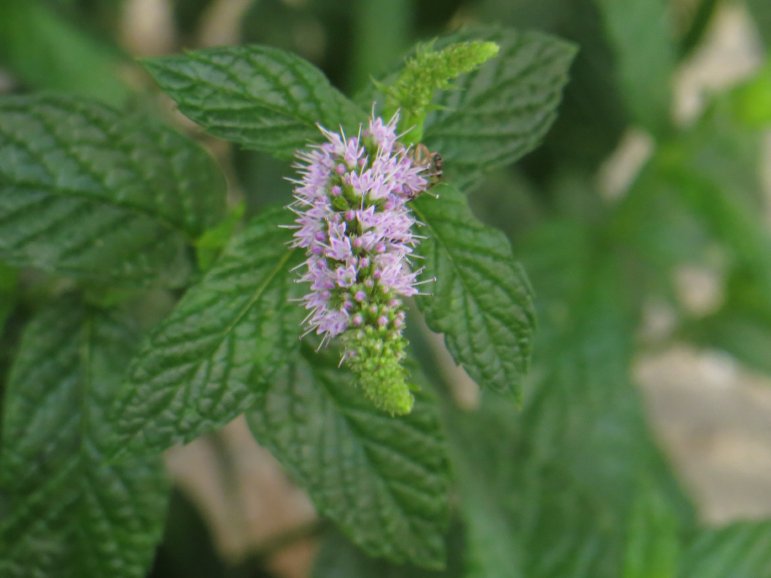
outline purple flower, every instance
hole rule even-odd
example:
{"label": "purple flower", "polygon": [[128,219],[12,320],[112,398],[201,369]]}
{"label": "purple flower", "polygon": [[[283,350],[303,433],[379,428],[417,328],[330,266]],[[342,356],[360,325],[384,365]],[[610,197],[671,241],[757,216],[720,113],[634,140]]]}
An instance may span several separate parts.
{"label": "purple flower", "polygon": [[[336,337],[351,327],[369,323],[378,327],[393,325],[393,321],[383,322],[384,316],[373,317],[367,310],[369,296],[375,295],[386,304],[393,297],[415,295],[416,272],[411,271],[410,257],[415,241],[412,231],[414,219],[405,203],[429,186],[422,174],[424,167],[415,164],[397,139],[396,128],[398,117],[394,116],[388,123],[375,116],[355,138],[321,129],[327,141],[298,153],[300,180],[295,182],[295,202],[290,206],[297,215],[293,246],[307,249],[306,271],[300,280],[311,283],[311,291],[303,300],[310,313],[306,321],[309,330],[321,335],[324,341]],[[342,309],[342,303],[354,303],[352,312]],[[364,319],[357,325],[350,320],[357,315]]]}
{"label": "purple flower", "polygon": [[301,177],[296,183],[291,209],[297,214],[293,246],[305,249],[307,258],[300,281],[309,283],[310,291],[302,300],[309,313],[305,320],[307,330],[321,336],[323,344],[338,336],[343,346],[343,361],[353,370],[364,393],[378,406],[392,414],[410,412],[413,399],[402,362],[406,345],[402,332],[404,321],[403,298],[415,295],[418,271],[413,271],[410,260],[416,240],[412,231],[415,221],[406,203],[430,186],[424,174],[425,167],[414,162],[396,135],[397,115],[388,122],[374,116],[355,138],[320,128],[327,141],[298,153],[296,166]]}

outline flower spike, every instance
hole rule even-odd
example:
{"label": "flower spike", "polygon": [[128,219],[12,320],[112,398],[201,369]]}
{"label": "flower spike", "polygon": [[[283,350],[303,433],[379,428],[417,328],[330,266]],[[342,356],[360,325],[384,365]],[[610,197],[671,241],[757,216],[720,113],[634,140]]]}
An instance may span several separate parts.
{"label": "flower spike", "polygon": [[410,260],[416,240],[412,232],[415,220],[406,204],[430,186],[424,166],[415,162],[405,147],[397,141],[398,112],[387,122],[373,115],[366,128],[362,127],[355,137],[318,127],[327,141],[297,153],[297,168],[301,177],[294,188],[295,199],[291,206],[297,215],[293,246],[305,249],[307,256],[300,281],[310,283],[310,292],[302,299],[309,312],[305,322],[307,330],[320,336],[323,345],[337,337],[343,348],[342,362],[354,372],[365,395],[378,407],[391,414],[404,414],[410,411],[414,401],[402,362],[407,344],[402,332],[405,315],[403,298],[418,294],[416,279],[421,270],[413,271]]}

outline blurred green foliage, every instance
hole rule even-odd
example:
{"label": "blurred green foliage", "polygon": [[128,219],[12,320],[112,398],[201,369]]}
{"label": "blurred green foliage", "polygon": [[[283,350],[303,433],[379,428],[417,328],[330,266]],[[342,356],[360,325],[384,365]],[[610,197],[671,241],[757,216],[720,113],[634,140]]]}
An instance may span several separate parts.
{"label": "blurred green foliage", "polygon": [[33,89],[63,91],[97,98],[106,102],[117,105],[124,104],[131,91],[120,78],[120,68],[128,60],[117,47],[100,37],[87,27],[77,26],[77,21],[41,0],[8,0],[0,4],[0,61],[23,83]]}

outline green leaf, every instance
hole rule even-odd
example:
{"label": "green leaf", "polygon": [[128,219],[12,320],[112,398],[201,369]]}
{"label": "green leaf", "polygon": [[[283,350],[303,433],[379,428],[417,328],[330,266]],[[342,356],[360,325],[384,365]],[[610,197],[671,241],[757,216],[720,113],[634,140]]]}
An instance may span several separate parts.
{"label": "green leaf", "polygon": [[105,416],[138,338],[133,328],[115,314],[88,310],[78,302],[67,298],[50,306],[30,322],[23,335],[19,351],[11,370],[5,402],[0,459],[0,508],[5,507],[0,520],[0,574],[5,577],[101,578],[105,576],[138,577],[144,576],[162,532],[167,492],[161,461],[156,458],[106,464],[102,444],[112,426]]}
{"label": "green leaf", "polygon": [[398,418],[387,416],[375,409],[356,387],[349,372],[339,368],[337,358],[304,348],[303,354],[282,365],[256,407],[247,417],[257,441],[269,449],[287,469],[295,480],[306,488],[320,513],[336,522],[347,536],[371,555],[430,568],[441,568],[445,562],[444,534],[448,515],[448,469],[445,446],[435,404],[423,394],[417,394],[414,409],[409,415]]}
{"label": "green leaf", "polygon": [[736,266],[752,272],[755,281],[768,293],[771,288],[771,238],[762,220],[758,216],[759,207],[754,202],[742,197],[738,184],[733,188],[730,183],[722,183],[713,179],[698,167],[688,166],[684,163],[680,165],[666,164],[660,174],[662,180],[699,222],[710,235],[727,248]]}
{"label": "green leaf", "polygon": [[453,468],[461,502],[460,510],[466,527],[466,567],[465,578],[479,578],[494,577],[521,578],[525,576],[523,566],[525,553],[522,548],[522,538],[516,531],[511,500],[512,493],[519,492],[515,474],[523,465],[514,454],[516,416],[512,414],[513,409],[500,404],[490,404],[475,412],[448,411],[444,417],[448,427]]}
{"label": "green leaf", "polygon": [[[623,529],[620,516],[609,518],[607,508],[581,485],[570,478],[570,472],[552,464],[541,469],[531,463],[523,474],[521,482],[513,489],[518,495],[518,507],[514,509],[512,520],[521,520],[519,531],[522,541],[521,549],[526,553],[524,577],[537,576],[544,578],[562,578],[566,576],[577,578],[618,578],[620,571],[618,560]],[[598,486],[604,482],[603,478],[597,478]]]}
{"label": "green leaf", "polygon": [[298,56],[276,48],[253,45],[207,49],[190,52],[184,55],[147,59],[144,64],[163,90],[173,98],[182,112],[215,136],[283,158],[291,158],[295,151],[322,139],[317,123],[334,131],[340,125],[354,133],[366,115],[331,85],[320,70]]}
{"label": "green leaf", "polygon": [[512,163],[536,147],[549,129],[556,117],[556,110],[568,77],[567,73],[576,52],[573,45],[543,34],[505,29],[484,28],[472,30],[440,39],[436,45],[437,49],[452,43],[474,40],[484,40],[497,43],[500,47],[499,55],[479,69],[458,79],[451,90],[440,93],[434,102],[438,109],[427,117],[423,140],[431,150],[437,151],[443,156],[446,176],[451,181],[468,182],[486,171]]}
{"label": "green leaf", "polygon": [[748,0],[747,5],[754,20],[768,52],[771,45],[771,6],[764,0]]}
{"label": "green leaf", "polygon": [[701,578],[771,578],[771,522],[740,522],[715,530],[704,530],[699,533],[684,553],[679,574],[680,578],[689,578],[697,576]]}
{"label": "green leaf", "polygon": [[[542,420],[534,419],[533,410],[524,424],[515,409],[496,402],[495,397],[483,395],[481,407],[473,412],[449,411],[446,418],[450,431],[453,469],[456,473],[461,513],[466,523],[467,578],[536,576],[540,578],[616,578],[620,577],[628,508],[613,498],[607,500],[604,492],[615,484],[614,475],[622,476],[624,485],[633,480],[645,453],[638,451],[631,456],[623,454],[631,448],[614,440],[603,447],[604,453],[581,456],[582,463],[570,459],[573,449],[569,435],[556,420],[585,425],[584,433],[593,434],[591,427],[597,420],[597,409],[576,404],[564,408],[565,388],[588,389],[585,383],[555,384]],[[608,423],[619,423],[630,414],[628,407],[603,406],[605,414],[615,414],[599,426],[599,434],[630,441],[640,439],[637,422],[632,421],[629,433],[607,428]],[[549,438],[553,445],[548,456],[538,450],[537,440],[550,425],[558,435]],[[596,434],[586,436],[593,449],[597,449]],[[586,473],[594,467],[599,472],[592,477]],[[550,390],[544,388],[544,395],[550,396]],[[537,411],[545,409],[547,404],[541,404]],[[609,387],[612,383],[596,384]]]}
{"label": "green leaf", "polygon": [[548,32],[570,40],[581,49],[570,70],[570,81],[559,109],[559,117],[543,144],[528,162],[527,172],[543,177],[550,175],[557,162],[567,164],[593,174],[597,168],[617,147],[619,139],[628,126],[628,120],[624,113],[613,69],[616,60],[603,31],[595,0],[568,1],[564,0],[485,0],[475,6],[474,17],[482,22],[495,22],[505,25]]}
{"label": "green leaf", "polygon": [[[655,477],[651,483],[671,484],[672,501],[680,500],[678,489],[667,473],[648,431],[638,393],[630,377],[636,309],[630,306],[623,282],[624,265],[617,248],[601,234],[570,221],[561,226],[538,229],[518,246],[534,282],[545,289],[539,297],[539,318],[542,328],[535,349],[534,374],[540,376],[528,394],[522,417],[529,458],[567,471],[584,492],[588,492],[606,516],[619,522],[632,507],[642,471]],[[550,280],[568,276],[562,286]]]}
{"label": "green leaf", "polygon": [[510,493],[514,498],[513,515],[526,542],[521,546],[527,557],[525,576],[554,577],[616,578],[622,574],[629,547],[624,539],[638,503],[640,480],[644,477],[661,509],[653,518],[675,516],[683,531],[692,528],[694,515],[647,429],[639,396],[630,378],[636,310],[628,306],[623,284],[623,265],[616,247],[600,232],[572,221],[564,223],[552,222],[536,230],[518,246],[536,286],[545,287],[538,300],[541,325],[532,374],[540,376],[527,396],[519,431],[509,435],[521,439],[516,455],[509,460],[521,470],[519,486]]}
{"label": "green leaf", "polygon": [[[763,371],[771,371],[767,347],[771,336],[771,239],[762,215],[766,204],[757,163],[762,153],[761,131],[748,130],[746,124],[753,116],[753,105],[742,113],[742,106],[761,95],[743,92],[748,88],[759,85],[762,95],[769,71],[763,70],[750,83],[715,101],[698,123],[662,147],[645,174],[626,199],[625,220],[617,229],[622,235],[637,227],[640,244],[652,245],[651,235],[644,234],[652,221],[658,222],[656,240],[669,239],[669,243],[662,243],[663,255],[671,257],[663,264],[671,268],[685,261],[702,261],[715,268],[715,248],[720,247],[719,269],[725,286],[722,307],[705,318],[686,319],[682,335],[702,345],[723,349],[740,361]],[[689,254],[679,255],[686,242],[688,224],[699,232],[689,242],[695,246]],[[689,220],[669,223],[669,217],[678,210]],[[656,206],[656,212],[640,217],[641,210]]]}
{"label": "green leaf", "polygon": [[301,252],[287,248],[292,232],[280,226],[291,220],[287,210],[281,208],[266,211],[235,236],[218,261],[199,283],[188,291],[169,316],[150,335],[131,364],[128,382],[113,414],[119,434],[113,449],[130,452],[159,451],[179,442],[187,442],[201,434],[227,423],[253,404],[264,388],[264,382],[277,367],[283,365],[297,346],[304,312],[302,306],[292,301],[300,289],[290,271],[301,259]]}
{"label": "green leaf", "polygon": [[623,578],[676,578],[680,543],[678,517],[664,497],[647,478],[642,478],[629,518],[624,563]]}
{"label": "green leaf", "polygon": [[48,96],[0,97],[0,257],[11,265],[37,267],[44,270],[102,280],[149,283],[162,272],[169,283],[176,283],[189,267],[183,253],[186,243],[219,219],[224,210],[224,180],[209,157],[198,146],[173,131],[81,98]]}
{"label": "green leaf", "polygon": [[729,101],[732,108],[734,117],[744,126],[755,129],[764,129],[771,125],[771,107],[769,103],[771,99],[771,61],[768,61],[755,75],[734,89],[729,96]]}
{"label": "green leaf", "polygon": [[660,134],[669,126],[672,103],[671,85],[676,63],[676,54],[671,20],[669,12],[670,4],[667,0],[629,0],[622,2],[615,0],[599,0],[597,4],[603,17],[606,32],[615,50],[619,86],[627,106],[634,120],[655,134]]}
{"label": "green leaf", "polygon": [[[513,578],[536,576],[540,578],[615,578],[619,576],[618,553],[623,530],[623,515],[607,516],[611,508],[577,482],[570,470],[557,462],[545,464],[531,457],[526,444],[532,433],[522,429],[515,410],[496,402],[494,398],[483,396],[482,407],[474,412],[449,411],[446,420],[452,427],[450,434],[454,470],[458,481],[459,508],[466,525],[466,578],[504,577]],[[600,477],[594,481],[601,486],[604,480]]]}
{"label": "green leaf", "polygon": [[432,330],[444,333],[448,348],[453,356],[480,385],[501,392],[513,392],[518,396],[520,383],[528,368],[535,321],[530,287],[523,270],[514,260],[508,240],[500,231],[484,226],[470,212],[464,195],[447,185],[437,188],[438,200],[425,196],[414,203],[415,214],[426,226],[426,238],[419,246],[418,253],[424,257],[425,278],[435,277],[437,283],[425,286],[431,294],[418,298],[418,304]]}
{"label": "green leaf", "polygon": [[89,34],[88,27],[80,23],[70,22],[45,0],[10,0],[0,3],[0,60],[30,89],[58,91],[96,98],[106,103],[121,106],[132,94],[126,82],[128,76],[120,73],[131,63],[116,47]]}
{"label": "green leaf", "polygon": [[[684,262],[703,262],[709,258],[709,248],[718,244],[727,250],[735,266],[750,273],[768,296],[771,286],[771,240],[759,215],[765,207],[757,164],[762,151],[761,132],[746,129],[737,116],[736,99],[717,98],[699,122],[662,145],[621,202],[613,221],[614,232],[623,243],[631,243],[660,269],[665,266],[671,268]],[[650,222],[657,223],[656,235],[650,235]]]}

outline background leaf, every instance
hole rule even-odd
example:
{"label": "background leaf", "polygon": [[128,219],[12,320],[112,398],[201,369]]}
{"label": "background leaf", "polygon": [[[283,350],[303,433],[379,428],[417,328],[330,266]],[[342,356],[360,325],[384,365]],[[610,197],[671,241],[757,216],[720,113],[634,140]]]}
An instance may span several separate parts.
{"label": "background leaf", "polygon": [[426,239],[421,242],[417,252],[424,257],[425,272],[423,278],[436,277],[436,283],[425,286],[431,294],[418,298],[418,304],[431,330],[444,333],[449,351],[479,385],[501,392],[513,392],[518,395],[518,387],[528,367],[535,320],[530,287],[523,271],[513,258],[508,240],[501,232],[482,225],[470,212],[464,195],[448,185],[437,188],[438,199],[425,196],[414,203],[415,214],[426,226]]}
{"label": "background leaf", "polygon": [[623,578],[676,578],[680,545],[679,520],[676,513],[648,479],[642,477],[629,517],[624,561]]}
{"label": "background leaf", "polygon": [[412,414],[398,418],[390,417],[375,409],[355,386],[351,375],[338,367],[338,359],[329,354],[317,353],[305,346],[302,353],[280,368],[255,409],[247,416],[255,438],[275,455],[296,481],[305,487],[322,515],[334,520],[349,538],[371,555],[430,568],[441,568],[445,562],[444,534],[448,515],[448,469],[443,436],[434,403],[419,393]]}
{"label": "background leaf", "polygon": [[354,132],[366,115],[331,85],[320,70],[298,56],[276,48],[252,45],[208,49],[190,52],[183,56],[170,56],[146,60],[145,65],[163,90],[173,98],[182,112],[215,136],[283,158],[291,158],[295,151],[321,139],[317,123],[333,131],[340,125]]}
{"label": "background leaf", "polygon": [[669,11],[671,3],[664,0],[630,0],[623,2],[612,0],[598,0],[597,4],[603,17],[606,32],[616,54],[616,71],[621,91],[632,120],[655,134],[660,134],[670,125],[671,91],[672,78],[676,64],[676,56],[673,27]]}
{"label": "background leaf", "polygon": [[118,106],[125,104],[131,94],[120,73],[130,62],[116,47],[67,20],[52,3],[45,0],[8,0],[0,4],[0,60],[12,70],[30,87],[37,89],[54,90],[96,98],[106,103]]}
{"label": "background leaf", "polygon": [[106,576],[143,577],[162,532],[167,493],[161,460],[154,458],[107,465],[101,444],[111,430],[105,414],[120,383],[123,371],[138,338],[134,330],[115,314],[93,311],[68,298],[44,309],[27,327],[11,371],[5,403],[0,458],[0,509],[0,574],[7,578],[24,577],[100,578]]}
{"label": "background leaf", "polygon": [[748,0],[747,4],[755,21],[758,30],[765,44],[767,53],[769,52],[768,47],[771,46],[771,7],[763,0]]}
{"label": "background leaf", "polygon": [[762,522],[738,522],[716,530],[703,530],[694,539],[684,553],[679,575],[682,578],[697,576],[701,578],[771,578],[771,522]]}
{"label": "background leaf", "polygon": [[121,282],[151,282],[162,272],[167,282],[178,282],[188,266],[183,253],[184,245],[220,218],[224,210],[224,181],[207,153],[178,133],[81,98],[50,96],[25,96],[0,98],[0,257],[12,265],[37,267],[48,271]]}
{"label": "background leaf", "polygon": [[[685,310],[675,295],[666,295],[681,311],[682,321],[679,336],[703,346],[722,349],[741,361],[764,371],[771,371],[765,346],[771,336],[771,238],[757,216],[767,205],[762,193],[763,185],[755,166],[762,153],[760,132],[746,127],[736,98],[744,99],[743,86],[726,97],[717,99],[699,121],[663,145],[644,170],[619,207],[614,227],[621,241],[634,247],[638,261],[649,261],[652,267],[649,276],[655,279],[656,273],[663,270],[672,275],[679,266],[696,264],[715,275],[722,289],[711,310],[695,314]],[[659,274],[656,282],[666,287],[667,277]],[[650,225],[656,222],[656,235],[650,235]]]}
{"label": "background leaf", "polygon": [[483,22],[496,22],[502,25],[542,31],[573,43],[580,48],[570,68],[570,78],[559,107],[559,115],[540,147],[524,160],[523,164],[531,178],[542,184],[564,168],[593,172],[615,148],[628,123],[615,73],[615,56],[605,33],[596,0],[519,0],[515,3],[505,0],[478,0],[478,19]]}
{"label": "background leaf", "polygon": [[517,535],[510,506],[511,493],[521,491],[516,486],[516,470],[525,464],[515,462],[514,449],[516,438],[512,427],[515,421],[510,408],[501,405],[496,412],[492,404],[476,412],[446,411],[445,418],[448,427],[453,468],[461,501],[461,515],[465,523],[466,553],[464,578],[479,578],[505,576],[509,578],[525,577],[523,565],[525,553],[522,549],[522,537]]}
{"label": "background leaf", "polygon": [[426,118],[424,141],[431,150],[437,151],[444,157],[446,178],[455,184],[468,183],[486,171],[512,163],[536,147],[547,132],[556,117],[556,110],[568,77],[568,70],[576,52],[573,45],[544,34],[503,29],[482,28],[444,37],[435,44],[437,48],[456,42],[475,40],[493,41],[500,45],[500,54],[478,70],[458,78],[453,89],[439,93],[434,103],[438,109]]}
{"label": "background leaf", "polygon": [[292,232],[279,226],[290,221],[290,214],[283,207],[266,211],[237,234],[205,277],[188,291],[172,312],[150,335],[131,364],[128,382],[113,413],[119,435],[113,442],[114,450],[143,452],[162,450],[176,443],[189,441],[200,434],[226,424],[254,403],[270,373],[283,364],[297,346],[304,312],[303,307],[293,301],[300,288],[290,270],[301,261],[301,252],[287,248]]}
{"label": "background leaf", "polygon": [[639,314],[625,290],[622,250],[613,244],[602,229],[567,222],[539,228],[518,245],[524,264],[542,291],[539,295],[539,318],[544,328],[539,334],[534,365],[539,372],[526,399],[522,423],[529,460],[562,469],[607,512],[603,514],[622,523],[620,533],[625,531],[624,516],[631,510],[643,471],[652,477],[651,485],[665,487],[686,518],[690,515],[688,504],[682,501],[677,486],[666,472],[662,459],[652,442],[636,390],[630,376],[635,318]]}

